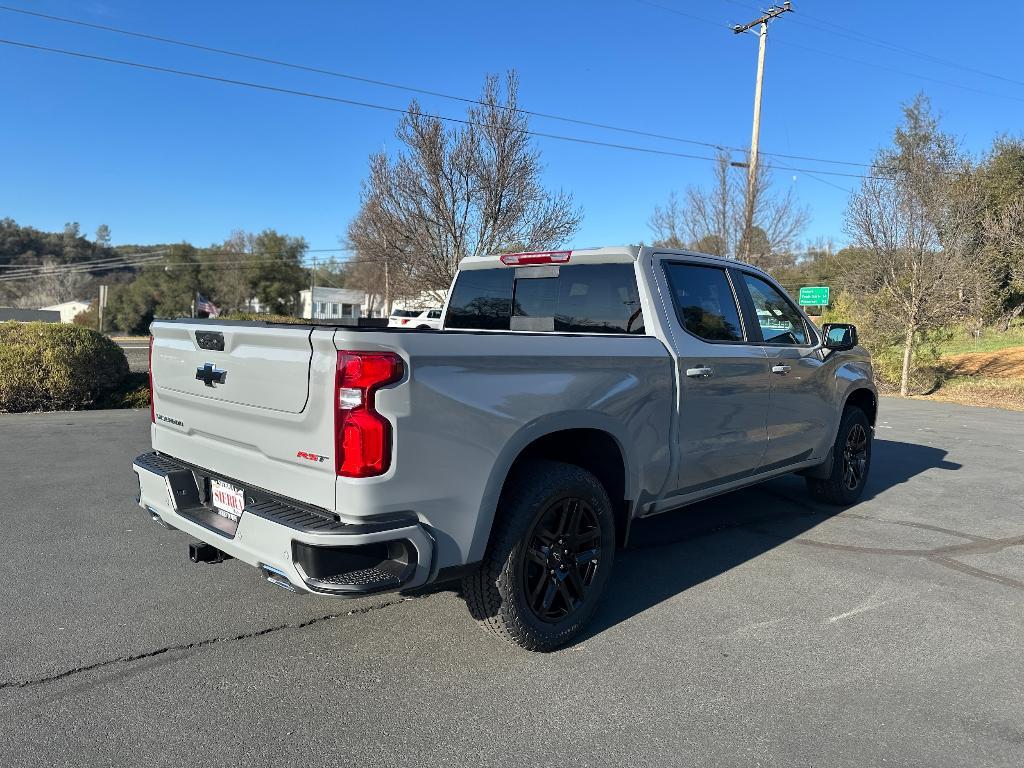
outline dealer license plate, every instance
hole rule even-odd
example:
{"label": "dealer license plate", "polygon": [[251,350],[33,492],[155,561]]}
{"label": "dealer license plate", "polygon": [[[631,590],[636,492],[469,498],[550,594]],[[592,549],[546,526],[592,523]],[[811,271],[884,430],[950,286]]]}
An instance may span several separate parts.
{"label": "dealer license plate", "polygon": [[211,490],[210,497],[216,511],[223,516],[234,521],[238,521],[244,509],[244,491],[237,487],[216,479],[211,479]]}

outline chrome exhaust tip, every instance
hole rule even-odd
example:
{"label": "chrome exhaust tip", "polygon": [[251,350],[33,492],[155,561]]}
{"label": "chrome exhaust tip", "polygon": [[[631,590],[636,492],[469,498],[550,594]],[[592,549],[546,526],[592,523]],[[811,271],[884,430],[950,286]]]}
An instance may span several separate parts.
{"label": "chrome exhaust tip", "polygon": [[291,582],[284,572],[272,566],[263,563],[260,567],[265,579],[270,583],[293,593],[298,593],[299,591]]}
{"label": "chrome exhaust tip", "polygon": [[176,530],[174,526],[165,521],[151,506],[144,507],[150,516],[151,520],[167,530]]}

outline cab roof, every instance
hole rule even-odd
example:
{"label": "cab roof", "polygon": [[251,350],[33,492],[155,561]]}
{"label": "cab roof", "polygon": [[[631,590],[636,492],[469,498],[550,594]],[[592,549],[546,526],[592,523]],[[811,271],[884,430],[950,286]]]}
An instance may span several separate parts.
{"label": "cab roof", "polygon": [[593,248],[528,252],[516,252],[493,254],[480,257],[467,257],[461,260],[458,269],[463,270],[524,266],[548,263],[555,264],[627,263],[638,259],[644,255],[675,255],[737,266],[747,267],[762,272],[756,266],[733,259],[685,249],[681,249],[634,245],[624,245]]}

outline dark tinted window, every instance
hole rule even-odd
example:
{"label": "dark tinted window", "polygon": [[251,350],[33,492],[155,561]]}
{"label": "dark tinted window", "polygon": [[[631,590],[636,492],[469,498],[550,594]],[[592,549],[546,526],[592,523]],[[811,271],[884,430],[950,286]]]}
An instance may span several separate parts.
{"label": "dark tinted window", "polygon": [[763,280],[748,273],[744,273],[744,280],[752,298],[763,341],[774,344],[804,345],[808,343],[808,335],[801,315],[787,298],[775,288]]}
{"label": "dark tinted window", "polygon": [[513,285],[515,270],[508,268],[468,270],[459,273],[449,303],[445,326],[451,328],[462,328],[492,330],[509,330],[509,320],[511,312]]}
{"label": "dark tinted window", "polygon": [[665,268],[679,320],[688,331],[701,338],[712,341],[742,341],[743,337],[738,308],[725,272],[722,268],[668,263]]}
{"label": "dark tinted window", "polygon": [[530,320],[512,324],[513,329],[579,333],[645,333],[637,289],[634,268],[631,264],[563,265],[557,267],[557,276],[525,277],[520,275],[549,274],[555,271],[548,267],[499,268],[486,270],[471,270],[459,273],[450,303],[445,327],[508,330],[514,289],[514,316]]}
{"label": "dark tinted window", "polygon": [[643,334],[644,328],[633,264],[561,265],[557,277],[516,279],[514,313],[516,317],[551,318],[554,332],[579,333],[615,333]]}

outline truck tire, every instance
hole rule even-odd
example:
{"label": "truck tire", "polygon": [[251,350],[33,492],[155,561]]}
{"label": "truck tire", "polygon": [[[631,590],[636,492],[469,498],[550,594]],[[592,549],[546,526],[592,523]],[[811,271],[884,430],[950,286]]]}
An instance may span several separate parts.
{"label": "truck tire", "polygon": [[552,651],[578,634],[594,612],[607,583],[613,563],[615,551],[615,523],[611,503],[604,487],[592,473],[569,463],[536,460],[519,467],[508,481],[499,505],[493,535],[480,569],[463,580],[463,595],[472,616],[489,632],[531,651]]}
{"label": "truck tire", "polygon": [[826,478],[806,477],[807,489],[815,500],[834,505],[847,506],[856,502],[863,493],[870,467],[873,430],[865,412],[857,406],[847,406],[843,414],[833,448],[831,471]]}

